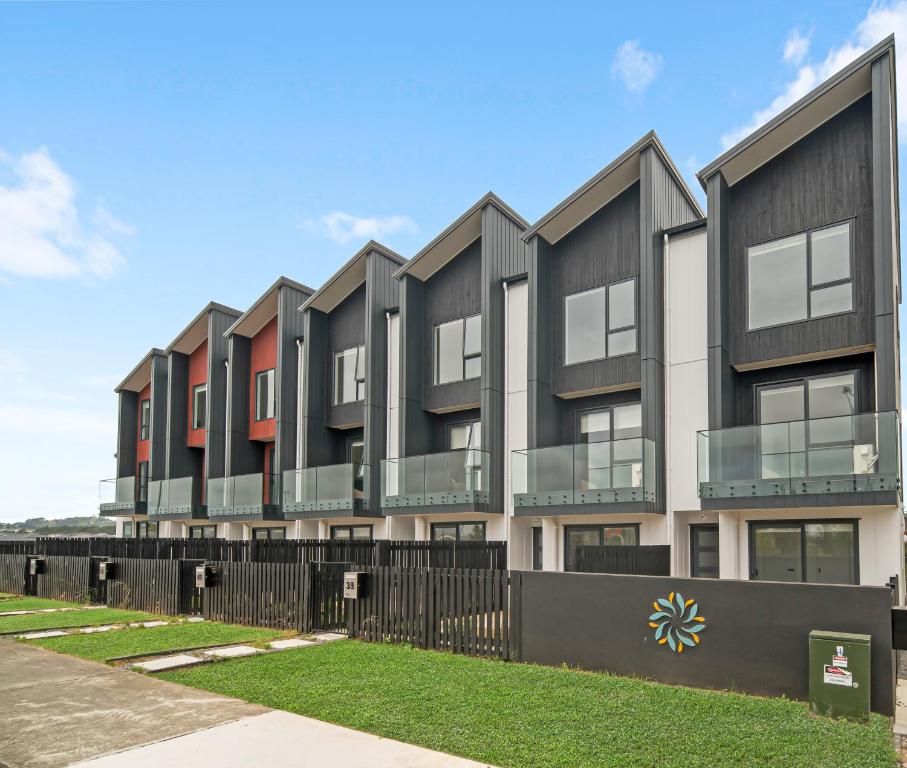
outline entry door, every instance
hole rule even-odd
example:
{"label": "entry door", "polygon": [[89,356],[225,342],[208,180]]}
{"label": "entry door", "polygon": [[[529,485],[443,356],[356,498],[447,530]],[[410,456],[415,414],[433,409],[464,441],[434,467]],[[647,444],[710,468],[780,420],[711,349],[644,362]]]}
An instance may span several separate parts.
{"label": "entry door", "polygon": [[542,527],[532,527],[532,569],[536,571],[542,570],[543,566],[542,531],[543,531]]}
{"label": "entry door", "polygon": [[691,577],[719,578],[719,568],[718,526],[709,524],[700,524],[690,526],[691,546]]}

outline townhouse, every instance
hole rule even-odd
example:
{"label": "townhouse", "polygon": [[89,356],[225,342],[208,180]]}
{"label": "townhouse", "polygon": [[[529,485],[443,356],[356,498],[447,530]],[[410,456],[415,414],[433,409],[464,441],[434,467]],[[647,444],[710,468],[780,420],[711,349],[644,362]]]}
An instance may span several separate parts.
{"label": "townhouse", "polygon": [[[153,350],[121,385],[116,482],[101,512],[121,518],[120,534],[161,535],[507,541],[512,569],[572,570],[578,547],[592,545],[669,549],[671,574],[704,577],[874,584],[903,580],[900,463],[899,260],[894,41],[885,40],[698,173],[707,203],[706,215],[654,131],[647,134],[532,225],[489,192],[408,261],[379,243],[369,242],[317,291],[281,277],[245,314],[208,307],[205,439],[195,429],[193,359],[202,337],[198,317],[164,353]],[[168,505],[148,504],[147,490],[169,482]],[[172,502],[176,480],[184,502]]]}

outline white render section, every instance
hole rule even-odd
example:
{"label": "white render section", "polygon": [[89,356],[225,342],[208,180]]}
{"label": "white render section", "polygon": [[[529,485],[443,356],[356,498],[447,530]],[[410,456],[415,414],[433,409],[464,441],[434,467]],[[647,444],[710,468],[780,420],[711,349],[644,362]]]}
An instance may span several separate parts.
{"label": "white render section", "polygon": [[[525,562],[525,539],[527,535],[531,538],[531,531],[524,526],[514,525],[513,518],[512,464],[511,457],[514,450],[528,448],[528,295],[528,283],[522,282],[512,286],[504,285],[505,307],[505,394],[504,455],[505,483],[504,534],[508,541],[509,557],[509,567],[516,569],[530,569],[532,565],[531,558]],[[489,523],[486,538],[490,538],[491,527]]]}
{"label": "white render section", "polygon": [[[707,310],[708,306],[707,241],[705,228],[665,239],[665,361],[666,489],[664,531],[659,543],[672,544],[672,574],[689,576],[689,565],[682,542],[689,541],[688,524],[696,521],[678,512],[698,512],[701,508],[698,492],[697,463],[697,431],[708,429],[708,389]],[[641,543],[645,544],[646,534],[644,527],[641,531]]]}

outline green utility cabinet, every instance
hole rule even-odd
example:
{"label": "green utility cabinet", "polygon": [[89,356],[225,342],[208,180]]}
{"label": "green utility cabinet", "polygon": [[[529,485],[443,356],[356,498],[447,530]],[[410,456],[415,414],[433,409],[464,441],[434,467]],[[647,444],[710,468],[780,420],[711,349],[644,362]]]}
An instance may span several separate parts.
{"label": "green utility cabinet", "polygon": [[868,719],[870,703],[870,676],[871,640],[870,635],[817,630],[811,630],[809,637],[809,699],[812,712],[822,715],[852,719]]}

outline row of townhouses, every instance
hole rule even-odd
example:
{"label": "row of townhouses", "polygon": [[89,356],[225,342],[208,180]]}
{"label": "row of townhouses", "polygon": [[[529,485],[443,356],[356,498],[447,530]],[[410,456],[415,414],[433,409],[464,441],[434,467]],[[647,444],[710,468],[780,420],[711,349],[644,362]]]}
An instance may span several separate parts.
{"label": "row of townhouses", "polygon": [[212,302],[164,349],[152,349],[120,385],[116,478],[105,482],[101,514],[115,517],[121,536],[447,540],[507,540],[512,569],[570,570],[577,544],[669,545],[675,575],[855,584],[885,584],[902,572],[898,327],[900,292],[894,41],[889,38],[700,171],[707,217],[654,132],[646,135],[533,225],[489,192],[409,260],[376,242],[369,242],[318,290],[281,276],[245,313]]}

